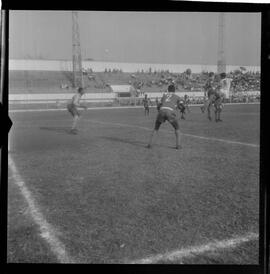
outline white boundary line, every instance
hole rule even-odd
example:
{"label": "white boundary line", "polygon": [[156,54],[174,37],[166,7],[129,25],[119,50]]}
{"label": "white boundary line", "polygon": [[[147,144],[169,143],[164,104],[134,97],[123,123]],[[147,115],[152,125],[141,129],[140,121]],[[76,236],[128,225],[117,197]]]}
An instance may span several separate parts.
{"label": "white boundary line", "polygon": [[228,140],[224,139],[208,137],[201,136],[189,134],[183,133],[182,135],[188,136],[190,137],[202,139],[206,140],[215,141],[224,142],[224,143],[240,145],[253,147],[258,148],[261,146],[258,144],[256,144],[241,142]]}
{"label": "white boundary line", "polygon": [[[52,251],[55,255],[60,263],[77,263],[67,253],[63,244],[56,236],[53,228],[46,220],[41,212],[38,208],[34,199],[31,193],[26,186],[19,173],[18,172],[14,162],[9,155],[9,166],[12,172],[12,177],[19,188],[28,205],[31,215],[35,222],[39,227],[41,236],[49,245]],[[232,238],[230,239],[218,241],[213,241],[203,245],[189,247],[151,256],[141,259],[129,261],[125,261],[125,263],[130,264],[152,264],[156,263],[160,261],[180,261],[186,258],[189,258],[197,256],[206,252],[211,252],[218,251],[226,249],[234,248],[238,246],[243,243],[258,239],[259,235],[253,232],[249,232],[245,236]]]}
{"label": "white boundary line", "polygon": [[[26,186],[19,173],[18,172],[14,162],[9,155],[9,166],[12,172],[12,176],[14,179],[16,184],[19,188],[28,205],[31,215],[35,222],[39,227],[41,236],[49,245],[52,251],[55,255],[60,263],[77,263],[68,255],[64,245],[56,236],[53,228],[46,220],[38,208],[34,199],[31,193]],[[203,253],[208,252],[218,251],[224,249],[235,248],[241,244],[249,241],[258,239],[258,234],[251,232],[244,236],[220,241],[214,241],[207,244],[180,249],[165,253],[147,257],[143,259],[128,261],[125,263],[132,264],[151,264],[156,263],[162,260],[165,261],[172,261],[181,260],[192,257],[197,256]],[[241,144],[250,145],[254,146],[254,144],[250,144],[230,141],[221,139],[210,138],[193,135],[187,135],[193,137],[221,141],[225,142]],[[90,120],[88,121],[104,124],[113,124],[123,126],[135,127],[143,129],[150,130],[150,129],[144,127],[134,126],[116,123],[109,123]]]}
{"label": "white boundary line", "polygon": [[[10,113],[25,112],[39,112],[58,111],[65,111],[68,109],[64,108],[49,108],[47,109],[25,109],[13,110],[9,110]],[[143,106],[121,106],[119,107],[91,107],[87,109],[90,110],[102,110],[119,109],[132,109],[143,108]],[[260,105],[260,102],[252,102],[250,103],[227,103],[224,105],[254,105],[252,104]],[[188,106],[201,106],[204,104],[192,104]],[[149,106],[152,108],[156,108],[156,106]]]}
{"label": "white boundary line", "polygon": [[12,173],[12,177],[14,178],[15,183],[19,188],[28,205],[32,218],[39,228],[40,232],[40,236],[49,244],[51,250],[57,258],[60,263],[76,263],[68,254],[63,243],[58,239],[55,232],[53,227],[48,223],[38,207],[36,202],[30,191],[28,189],[25,183],[18,172],[15,163],[9,155],[8,163]]}
{"label": "white boundary line", "polygon": [[180,264],[183,259],[197,256],[206,252],[212,252],[227,249],[234,248],[238,246],[243,243],[258,239],[258,234],[251,232],[243,236],[220,241],[214,241],[207,244],[185,248],[180,249],[165,253],[147,257],[143,259],[135,260],[125,262],[128,264],[152,264],[156,263],[160,261],[180,261]]}
{"label": "white boundary line", "polygon": [[[255,144],[242,142],[234,141],[230,140],[222,139],[211,137],[207,137],[196,135],[191,134],[181,133],[181,135],[205,140],[222,142],[224,143],[240,145],[258,148],[261,146],[259,144]],[[152,131],[152,129],[145,127],[138,126],[134,125],[130,125],[126,124],[118,123],[105,122],[87,119],[88,120],[84,120],[87,121],[100,124],[105,124],[119,126],[126,127],[137,128],[149,131]],[[161,131],[166,131],[164,130],[163,130]]]}

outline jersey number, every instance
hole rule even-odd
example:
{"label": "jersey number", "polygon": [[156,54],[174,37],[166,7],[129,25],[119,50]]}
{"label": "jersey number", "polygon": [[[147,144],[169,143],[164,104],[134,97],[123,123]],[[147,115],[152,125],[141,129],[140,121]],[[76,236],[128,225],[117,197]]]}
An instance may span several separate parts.
{"label": "jersey number", "polygon": [[166,102],[170,101],[170,100],[172,96],[171,94],[169,95],[167,95],[165,101]]}

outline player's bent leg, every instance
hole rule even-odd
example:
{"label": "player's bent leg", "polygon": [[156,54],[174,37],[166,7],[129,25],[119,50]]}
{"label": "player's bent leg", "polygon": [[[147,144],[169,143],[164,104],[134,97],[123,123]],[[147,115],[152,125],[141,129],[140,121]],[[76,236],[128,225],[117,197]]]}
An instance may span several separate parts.
{"label": "player's bent leg", "polygon": [[222,121],[220,118],[221,113],[223,105],[222,107],[222,100],[220,97],[216,103],[217,118],[217,121]]}
{"label": "player's bent leg", "polygon": [[153,130],[150,135],[150,138],[148,143],[147,148],[151,148],[152,146],[153,140],[155,135],[157,135],[159,129],[162,122],[159,121],[157,117],[156,123],[155,121],[155,126]]}
{"label": "player's bent leg", "polygon": [[205,101],[202,107],[201,105],[201,112],[204,113],[206,109],[206,103]]}
{"label": "player's bent leg", "polygon": [[200,107],[202,113],[204,113],[204,105]]}
{"label": "player's bent leg", "polygon": [[207,100],[205,99],[203,103],[203,106],[199,107],[201,108],[201,112],[204,113],[207,107]]}
{"label": "player's bent leg", "polygon": [[71,129],[72,133],[78,132],[77,131],[77,124],[79,120],[80,116],[78,115],[74,115],[73,121]]}
{"label": "player's bent leg", "polygon": [[209,120],[210,122],[212,120],[211,116],[211,112],[210,105],[209,106],[207,109],[207,117]]}
{"label": "player's bent leg", "polygon": [[221,123],[222,119],[220,117],[222,109],[221,108],[218,112],[218,121],[220,121]]}
{"label": "player's bent leg", "polygon": [[151,148],[152,146],[153,137],[154,135],[156,130],[155,129],[151,132],[149,141],[147,147],[147,148]]}
{"label": "player's bent leg", "polygon": [[211,96],[208,101],[207,110],[207,117],[210,122],[212,120],[211,115],[211,110],[213,102],[213,97]]}
{"label": "player's bent leg", "polygon": [[175,129],[176,143],[176,149],[181,149],[182,148],[181,144],[180,140],[181,142],[180,137],[180,130],[179,129]]}
{"label": "player's bent leg", "polygon": [[185,113],[181,112],[181,119],[184,119],[184,114]]}
{"label": "player's bent leg", "polygon": [[74,112],[72,108],[73,107],[67,106],[67,110],[72,116],[73,118],[74,116]]}
{"label": "player's bent leg", "polygon": [[147,148],[151,148],[152,146],[154,135],[157,135],[158,130],[155,129],[151,132],[149,142],[147,146]]}
{"label": "player's bent leg", "polygon": [[172,115],[172,118],[171,116],[169,120],[168,120],[170,124],[174,127],[175,131],[176,143],[176,149],[180,149],[182,148],[180,142],[180,132],[178,120]]}
{"label": "player's bent leg", "polygon": [[218,110],[219,109],[215,108],[215,121],[218,122]]}

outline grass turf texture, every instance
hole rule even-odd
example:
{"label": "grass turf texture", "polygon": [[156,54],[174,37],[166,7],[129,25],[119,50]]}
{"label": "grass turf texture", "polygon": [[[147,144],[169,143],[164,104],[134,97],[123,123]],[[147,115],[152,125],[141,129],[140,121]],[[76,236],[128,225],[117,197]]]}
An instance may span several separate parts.
{"label": "grass turf texture", "polygon": [[[258,233],[259,205],[259,148],[210,140],[205,140],[183,135],[182,140],[183,150],[174,150],[175,140],[173,130],[168,123],[163,124],[152,149],[146,148],[150,132],[154,125],[156,110],[151,108],[149,117],[145,117],[143,109],[92,110],[85,112],[79,124],[79,135],[71,135],[67,133],[71,124],[71,117],[67,112],[21,113],[14,113],[10,115],[13,122],[11,133],[11,150],[10,154],[27,186],[36,200],[40,209],[48,222],[55,228],[58,237],[74,260],[79,263],[123,263],[182,248],[206,244],[214,240],[222,240],[244,235],[249,232]],[[192,107],[185,120],[180,121],[181,133],[248,143],[259,144],[259,105],[225,106],[221,123],[209,122],[198,107]],[[47,245],[38,235],[38,230],[26,211],[19,213],[26,205],[10,177],[8,201],[8,262],[56,262]],[[252,241],[231,250],[219,250],[180,260],[173,263],[213,263],[254,264],[258,263],[258,241]]]}

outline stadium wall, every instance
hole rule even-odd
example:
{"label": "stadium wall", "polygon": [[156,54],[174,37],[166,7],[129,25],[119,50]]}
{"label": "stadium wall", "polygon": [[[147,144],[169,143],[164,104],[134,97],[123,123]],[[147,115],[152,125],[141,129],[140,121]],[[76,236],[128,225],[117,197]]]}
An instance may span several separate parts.
{"label": "stadium wall", "polygon": [[[123,72],[134,73],[138,71],[144,70],[144,72],[149,71],[149,67],[153,71],[169,70],[171,72],[176,73],[180,73],[184,72],[188,67],[194,73],[200,73],[203,71],[210,71],[217,72],[217,65],[211,65],[189,64],[161,64],[139,63],[128,63],[112,62],[82,61],[82,68],[86,70],[91,68],[94,72],[102,72],[106,69],[121,69]],[[10,59],[9,62],[9,70],[23,70],[27,71],[31,70],[48,71],[72,71],[72,61],[50,60],[21,60]],[[260,66],[233,66],[227,65],[227,72],[233,71],[241,67],[245,67],[247,71],[260,72]]]}
{"label": "stadium wall", "polygon": [[[67,93],[58,93],[54,94],[10,94],[9,97],[9,102],[12,103],[24,102],[27,103],[32,102],[47,103],[51,101],[66,101],[72,98],[73,94]],[[111,101],[116,98],[116,94],[114,93],[87,93],[89,94],[85,94],[83,98],[84,100],[95,101],[99,102],[100,101]]]}
{"label": "stadium wall", "polygon": [[[11,104],[22,103],[41,103],[58,102],[56,101],[64,102],[70,99],[74,95],[69,93],[59,93],[55,94],[9,94],[9,101]],[[110,92],[112,93],[88,93],[83,96],[82,100],[89,102],[111,102],[118,98],[116,93]],[[176,92],[177,96],[183,97],[186,93],[190,97],[200,98],[204,96],[204,92],[197,91],[199,92]],[[154,92],[152,93],[146,93],[150,99],[162,98],[163,92]],[[247,95],[257,95],[261,93],[258,91],[252,91],[244,93]]]}
{"label": "stadium wall", "polygon": [[[53,102],[57,102],[62,103],[72,98],[73,94],[61,93],[56,94],[9,94],[9,103],[12,104],[35,104],[33,103],[45,104]],[[88,93],[83,96],[82,100],[88,102],[112,102],[118,99],[125,100],[124,98],[119,98],[117,93],[110,92],[112,93]],[[160,97],[164,94],[161,92],[155,92],[153,93],[146,93],[150,99],[162,98]],[[191,94],[188,92],[189,96],[202,97],[204,92],[195,92]],[[187,93],[179,92],[176,94],[182,97]],[[135,98],[139,99],[144,97],[143,96]],[[127,97],[127,99],[133,97]]]}

